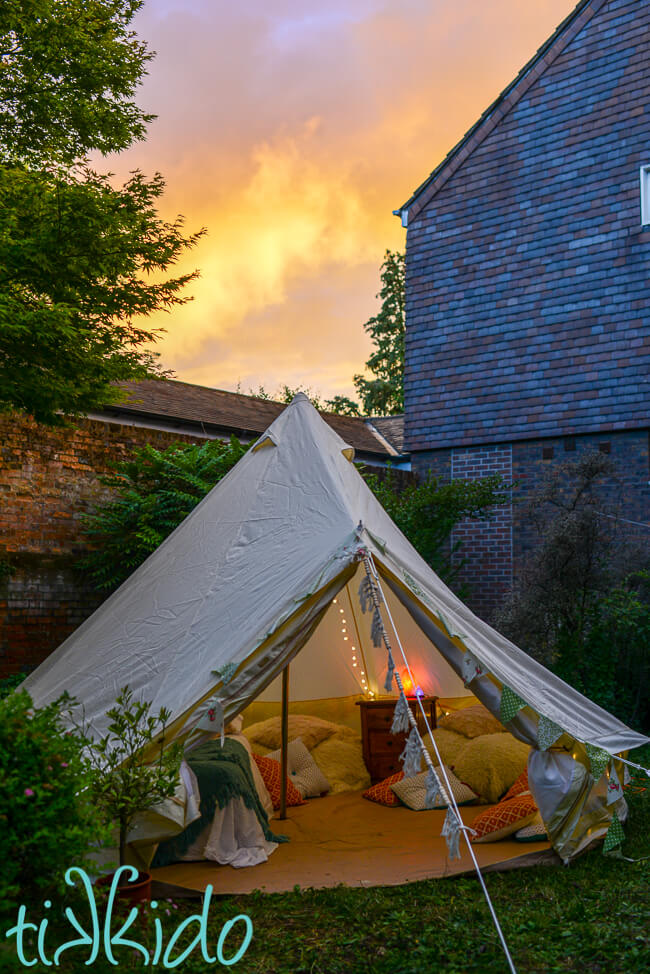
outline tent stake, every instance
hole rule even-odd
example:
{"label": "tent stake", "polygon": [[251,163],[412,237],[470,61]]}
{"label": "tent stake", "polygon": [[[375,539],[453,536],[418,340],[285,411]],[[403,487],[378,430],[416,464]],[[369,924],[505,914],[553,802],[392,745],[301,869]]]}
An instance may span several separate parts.
{"label": "tent stake", "polygon": [[280,813],[279,818],[282,820],[286,819],[286,802],[288,763],[288,702],[289,680],[289,663],[282,672],[282,699],[281,722],[281,782]]}

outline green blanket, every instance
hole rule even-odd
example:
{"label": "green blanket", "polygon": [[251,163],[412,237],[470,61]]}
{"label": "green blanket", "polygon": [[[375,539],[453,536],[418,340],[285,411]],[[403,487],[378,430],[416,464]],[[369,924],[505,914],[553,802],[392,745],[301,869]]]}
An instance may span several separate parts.
{"label": "green blanket", "polygon": [[234,798],[242,798],[246,806],[255,812],[267,840],[278,843],[288,841],[287,837],[273,834],[270,829],[267,815],[259,799],[251,769],[249,756],[244,746],[237,741],[227,738],[222,749],[220,741],[210,741],[195,748],[185,756],[185,760],[196,776],[199,788],[201,816],[177,836],[160,843],[151,867],[162,867],[181,858],[202,831],[213,819],[217,805],[222,809]]}

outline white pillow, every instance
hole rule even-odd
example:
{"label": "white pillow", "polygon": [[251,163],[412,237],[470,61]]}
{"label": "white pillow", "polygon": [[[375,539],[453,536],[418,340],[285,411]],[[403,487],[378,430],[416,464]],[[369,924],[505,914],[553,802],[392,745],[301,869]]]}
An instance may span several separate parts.
{"label": "white pillow", "polygon": [[[330,790],[330,783],[320,769],[300,738],[289,742],[287,750],[287,764],[288,776],[303,798],[317,797]],[[281,763],[281,748],[266,755],[266,756]]]}
{"label": "white pillow", "polygon": [[[423,810],[431,808],[447,808],[446,802],[441,798],[435,805],[426,805],[426,784],[429,772],[427,770],[412,777],[404,778],[390,786],[392,790],[403,803],[413,810]],[[446,765],[445,769],[450,787],[457,804],[462,805],[476,801],[478,797],[470,788],[459,780]],[[446,788],[445,778],[440,769],[435,768],[442,785]]]}

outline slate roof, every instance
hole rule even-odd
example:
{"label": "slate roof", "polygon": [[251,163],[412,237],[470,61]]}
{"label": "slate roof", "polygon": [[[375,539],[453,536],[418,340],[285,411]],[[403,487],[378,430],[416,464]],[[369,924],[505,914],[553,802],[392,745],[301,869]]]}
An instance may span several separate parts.
{"label": "slate roof", "polygon": [[395,415],[397,416],[376,417],[372,417],[367,421],[400,453],[404,452],[404,415]]}
{"label": "slate roof", "polygon": [[[118,384],[129,392],[128,400],[105,406],[104,414],[123,418],[128,416],[152,420],[161,419],[219,434],[234,434],[244,439],[255,438],[264,432],[287,404],[242,394],[195,385],[175,380],[146,380]],[[401,454],[403,443],[403,417],[374,418],[369,424],[362,418],[344,416],[321,411],[322,418],[359,454],[386,461]],[[374,432],[371,426],[376,426],[380,435]]]}
{"label": "slate roof", "polygon": [[600,8],[604,6],[607,0],[580,0],[576,7],[560,24],[555,31],[524,66],[513,80],[484,112],[469,130],[403,205],[392,213],[401,217],[404,226],[418,214],[462,164],[470,154],[524,95],[529,88]]}

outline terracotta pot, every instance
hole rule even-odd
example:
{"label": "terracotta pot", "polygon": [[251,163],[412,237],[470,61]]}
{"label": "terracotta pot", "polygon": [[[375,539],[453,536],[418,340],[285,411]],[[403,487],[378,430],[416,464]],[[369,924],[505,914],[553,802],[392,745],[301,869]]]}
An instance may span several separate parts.
{"label": "terracotta pot", "polygon": [[[151,874],[147,872],[139,872],[136,881],[127,881],[121,882],[117,887],[115,898],[133,904],[149,901],[151,893]],[[113,881],[114,872],[100,877],[96,881],[96,886],[109,890]]]}

